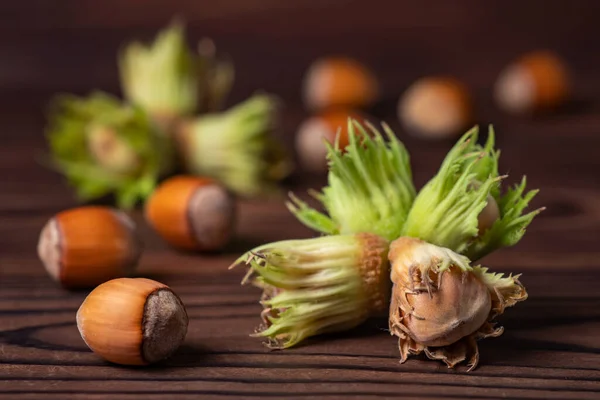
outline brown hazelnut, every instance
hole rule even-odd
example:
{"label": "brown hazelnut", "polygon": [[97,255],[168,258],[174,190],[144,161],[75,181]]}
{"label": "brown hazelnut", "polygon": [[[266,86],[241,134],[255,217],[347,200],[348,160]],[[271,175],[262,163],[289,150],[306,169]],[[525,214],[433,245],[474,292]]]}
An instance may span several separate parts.
{"label": "brown hazelnut", "polygon": [[102,206],[83,206],[58,213],[46,223],[40,235],[37,248],[38,255],[51,277],[65,288],[81,288],[92,287],[111,279],[128,276],[134,271],[141,254],[142,246],[132,219],[122,211]]}
{"label": "brown hazelnut", "polygon": [[211,179],[202,177],[179,175],[171,178],[163,182],[148,199],[145,206],[145,217],[148,222],[161,237],[172,246],[179,249],[209,251],[219,250],[229,242],[233,233],[235,220],[235,199],[222,185]]}
{"label": "brown hazelnut", "polygon": [[517,114],[523,114],[549,110],[555,108],[565,102],[569,94],[569,79],[566,65],[558,55],[548,51],[536,51],[525,55],[510,64],[500,74],[495,85],[495,96],[497,104],[506,111]]}
{"label": "brown hazelnut", "polygon": [[152,280],[143,278],[119,278],[104,283],[95,288],[86,298],[78,310],[76,316],[77,327],[87,346],[95,353],[110,362],[126,365],[146,365],[161,361],[169,357],[179,348],[187,333],[188,323],[188,316],[181,300],[168,286]]}
{"label": "brown hazelnut", "polygon": [[418,80],[407,89],[401,97],[398,104],[398,118],[408,132],[419,137],[429,139],[443,139],[457,136],[463,133],[473,121],[473,106],[471,97],[466,85],[454,78],[448,77],[426,77]]}
{"label": "brown hazelnut", "polygon": [[375,76],[367,67],[356,60],[348,57],[324,57],[313,62],[305,76],[303,84],[303,96],[306,107],[311,110],[319,110],[337,107],[366,108],[374,104],[379,96],[379,84]]}

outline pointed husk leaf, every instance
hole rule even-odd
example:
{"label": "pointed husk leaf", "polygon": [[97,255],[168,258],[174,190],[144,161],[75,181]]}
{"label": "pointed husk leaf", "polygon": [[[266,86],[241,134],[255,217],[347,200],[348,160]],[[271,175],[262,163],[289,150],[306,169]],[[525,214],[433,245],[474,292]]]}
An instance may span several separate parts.
{"label": "pointed husk leaf", "polygon": [[[484,146],[477,144],[479,129],[475,126],[459,140],[446,156],[438,172],[419,192],[408,215],[401,235],[419,238],[433,244],[451,249],[456,252],[465,255],[472,260],[476,260],[502,247],[513,246],[521,240],[527,227],[542,208],[524,214],[525,209],[538,191],[525,191],[525,177],[519,185],[502,195],[501,181],[507,177],[498,175],[498,164],[500,152],[494,148],[495,140],[494,129],[490,127],[488,137]],[[488,203],[490,195],[499,205],[500,216],[489,229],[481,234],[478,229],[478,217]]]}
{"label": "pointed husk leaf", "polygon": [[197,52],[188,47],[185,35],[185,27],[181,21],[173,20],[170,24],[159,32],[151,43],[146,44],[138,41],[132,41],[125,44],[119,53],[118,62],[121,85],[125,96],[129,101],[145,109],[155,119],[159,121],[189,117],[198,112],[215,112],[221,107],[231,88],[234,78],[234,66],[228,58],[217,57],[214,43],[208,37],[200,41]]}
{"label": "pointed husk leaf", "polygon": [[350,118],[348,122],[348,133],[349,145],[344,149],[340,148],[338,135],[334,146],[326,142],[329,163],[328,184],[320,193],[313,194],[327,212],[321,212],[313,208],[293,194],[290,195],[291,201],[287,203],[288,208],[300,222],[314,230],[326,234],[349,234],[367,232],[379,235],[391,241],[400,235],[416,194],[413,182],[408,151],[387,125],[383,123],[383,130],[388,139],[375,127],[368,123],[364,125]]}

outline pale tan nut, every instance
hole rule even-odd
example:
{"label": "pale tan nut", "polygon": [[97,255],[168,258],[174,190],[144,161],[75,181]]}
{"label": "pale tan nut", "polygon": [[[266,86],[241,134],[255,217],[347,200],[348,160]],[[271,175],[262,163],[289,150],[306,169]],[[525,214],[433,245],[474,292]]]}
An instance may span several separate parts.
{"label": "pale tan nut", "polygon": [[568,100],[570,93],[570,80],[567,66],[560,56],[550,51],[535,51],[524,55],[511,63],[501,71],[495,83],[494,94],[496,102],[501,109],[514,114],[529,114],[552,110],[563,104]]}
{"label": "pale tan nut", "polygon": [[409,134],[425,139],[437,140],[455,137],[463,133],[474,122],[474,111],[470,92],[465,84],[454,78],[448,77],[434,77],[421,78],[412,84],[400,97],[397,108],[397,116]]}

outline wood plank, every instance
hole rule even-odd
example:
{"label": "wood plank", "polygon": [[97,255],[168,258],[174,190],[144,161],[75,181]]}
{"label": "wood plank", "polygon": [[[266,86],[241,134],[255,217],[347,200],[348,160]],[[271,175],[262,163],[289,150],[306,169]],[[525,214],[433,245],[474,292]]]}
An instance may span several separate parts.
{"label": "wood plank", "polygon": [[[600,2],[589,0],[570,2],[535,0],[525,2],[435,1],[427,6],[386,1],[368,3],[341,0],[290,2],[271,0],[228,0],[218,3],[153,0],[148,2],[71,0],[59,2],[24,0],[0,3],[2,64],[0,68],[0,119],[3,139],[0,155],[0,400],[29,399],[223,399],[246,398],[309,399],[453,398],[460,399],[598,399],[600,395],[600,250],[597,243],[600,236],[600,76],[597,72],[600,56],[593,39],[600,36]],[[289,190],[306,199],[307,188],[321,188],[326,177],[306,174],[301,170],[283,186],[281,198],[240,202],[236,238],[221,252],[214,254],[181,253],[171,248],[145,223],[141,209],[131,212],[146,248],[136,273],[167,283],[181,296],[191,320],[184,345],[166,363],[146,368],[126,368],[105,362],[88,349],[76,328],[75,313],[89,291],[65,291],[49,278],[35,252],[40,229],[58,211],[79,205],[61,177],[40,163],[46,151],[44,111],[52,95],[61,90],[83,94],[96,87],[120,95],[114,53],[127,38],[150,39],[177,11],[189,22],[189,43],[209,34],[235,60],[238,70],[230,104],[237,103],[259,88],[278,94],[286,105],[277,135],[292,152],[297,125],[311,113],[303,108],[300,95],[302,77],[313,58],[336,51],[358,57],[370,66],[383,83],[383,101],[368,112],[391,126],[410,151],[416,186],[421,187],[436,171],[453,141],[429,142],[408,135],[395,116],[398,97],[413,80],[425,74],[451,73],[467,82],[478,105],[477,121],[483,129],[493,122],[502,153],[500,166],[511,184],[526,174],[530,186],[541,190],[533,205],[547,207],[517,246],[488,255],[480,263],[500,272],[521,274],[530,297],[498,318],[506,330],[502,337],[480,341],[481,366],[468,374],[462,366],[450,371],[444,364],[416,357],[400,365],[396,338],[389,334],[386,319],[374,319],[346,333],[312,338],[299,347],[278,352],[267,349],[259,338],[250,337],[260,319],[259,290],[240,284],[245,268],[226,269],[239,255],[257,245],[282,239],[315,237],[315,233],[295,221],[283,203]],[[493,104],[492,85],[502,66],[522,52],[541,47],[557,50],[569,60],[572,70],[573,103],[556,113],[529,118],[506,115]]]}

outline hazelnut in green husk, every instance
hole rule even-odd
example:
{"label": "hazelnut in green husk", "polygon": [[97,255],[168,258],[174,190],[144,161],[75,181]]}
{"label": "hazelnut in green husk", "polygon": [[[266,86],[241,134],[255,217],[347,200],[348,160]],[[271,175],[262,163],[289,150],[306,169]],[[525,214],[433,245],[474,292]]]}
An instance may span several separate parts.
{"label": "hazelnut in green husk", "polygon": [[205,114],[182,121],[174,132],[174,138],[185,168],[189,173],[211,177],[221,182],[237,195],[249,197],[277,191],[276,183],[287,176],[290,172],[291,165],[283,148],[272,135],[276,126],[278,111],[277,100],[272,96],[265,94],[257,94],[223,112]]}
{"label": "hazelnut in green husk", "polygon": [[389,241],[398,237],[415,195],[407,151],[388,127],[384,124],[387,142],[375,127],[348,120],[349,146],[340,150],[339,137],[334,146],[327,144],[329,164],[329,184],[317,198],[325,208],[326,214],[312,208],[293,195],[288,207],[301,223],[327,236],[309,239],[281,241],[264,245],[250,251],[237,260],[236,264],[244,262],[249,265],[249,275],[243,282],[250,281],[262,290],[263,322],[256,335],[267,339],[270,346],[278,348],[292,347],[313,336],[324,333],[341,332],[356,327],[370,317],[388,313],[391,286],[387,256]]}
{"label": "hazelnut in green husk", "polygon": [[195,52],[187,47],[183,25],[174,22],[158,34],[153,43],[146,45],[137,42],[127,43],[119,57],[119,68],[123,90],[128,100],[146,110],[158,127],[176,143],[180,164],[186,173],[210,177],[219,181],[237,195],[249,197],[275,191],[277,182],[288,176],[291,171],[289,156],[273,135],[279,109],[273,96],[262,94],[257,94],[225,111],[221,110],[233,83],[234,77],[234,66],[226,57],[218,56],[214,43],[208,38],[201,39]]}
{"label": "hazelnut in green husk", "polygon": [[250,267],[244,282],[251,282],[262,290],[262,323],[254,336],[265,338],[270,348],[290,348],[315,335],[345,331],[356,327],[371,317],[387,315],[391,283],[389,279],[389,264],[387,260],[388,242],[377,235],[363,233],[352,235],[337,235],[308,239],[280,241],[255,248],[238,259],[234,265],[244,263]]}
{"label": "hazelnut in green husk", "polygon": [[137,201],[145,199],[152,191],[161,176],[170,172],[174,164],[174,152],[170,143],[154,126],[144,111],[138,107],[120,102],[117,98],[103,92],[95,92],[85,98],[72,95],[63,95],[55,97],[50,111],[47,138],[50,147],[51,165],[66,177],[81,201],[88,201],[112,194],[118,207],[127,209],[133,207]]}
{"label": "hazelnut in green husk", "polygon": [[516,245],[525,234],[525,229],[543,208],[523,213],[538,190],[525,191],[526,182],[524,178],[520,184],[501,193],[501,181],[507,177],[498,175],[499,152],[494,149],[494,132],[491,128],[486,143],[482,146],[477,143],[479,129],[475,128],[465,134],[446,156],[438,172],[418,193],[409,212],[400,237],[391,243],[389,257],[392,267],[393,288],[389,319],[391,334],[398,336],[402,363],[409,355],[424,352],[429,358],[443,360],[450,368],[466,360],[471,371],[478,364],[479,355],[476,340],[500,335],[504,329],[494,327],[493,319],[504,312],[505,308],[527,299],[527,292],[516,277],[488,272],[486,268],[469,264],[501,248]]}
{"label": "hazelnut in green husk", "polygon": [[190,117],[197,113],[214,112],[220,109],[232,86],[234,78],[234,66],[228,58],[217,56],[215,46],[211,39],[203,38],[198,44],[197,51],[192,51],[187,45],[184,25],[178,21],[173,21],[170,25],[159,32],[152,43],[146,44],[136,41],[126,43],[119,53],[118,62],[121,84],[125,96],[129,102],[136,104],[145,109],[157,123],[168,127],[169,123],[181,118]]}
{"label": "hazelnut in green husk", "polygon": [[495,326],[494,319],[508,307],[527,299],[527,292],[516,276],[505,277],[501,274],[495,274],[480,266],[471,266],[469,259],[450,250],[411,237],[401,237],[390,244],[389,259],[392,266],[391,278],[393,282],[389,319],[390,333],[398,337],[401,362],[405,362],[409,356],[424,352],[428,358],[443,361],[451,368],[462,362],[467,362],[470,371],[477,366],[479,359],[477,341],[489,337],[497,337],[503,333],[503,328]]}

